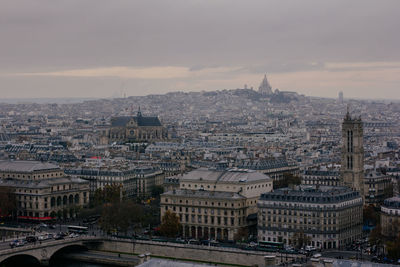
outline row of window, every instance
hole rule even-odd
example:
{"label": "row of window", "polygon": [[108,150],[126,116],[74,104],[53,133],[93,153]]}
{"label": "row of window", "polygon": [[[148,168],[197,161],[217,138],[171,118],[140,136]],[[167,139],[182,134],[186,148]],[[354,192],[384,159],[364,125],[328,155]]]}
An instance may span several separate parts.
{"label": "row of window", "polygon": [[[195,213],[197,209],[197,213],[202,213],[202,211],[206,214],[210,213],[211,214],[223,215],[227,216],[229,214],[232,216],[234,216],[235,212],[234,210],[230,210],[230,213],[228,210],[222,209],[216,209],[198,208],[190,207],[192,208],[187,207],[183,208],[184,207],[180,207],[172,206],[172,210],[175,212],[177,211],[182,212],[184,211],[188,213],[191,209],[191,213]],[[237,210],[237,214],[240,215],[245,213],[245,212],[241,210]],[[165,210],[167,210],[171,207],[168,206],[165,206]]]}
{"label": "row of window", "polygon": [[303,224],[301,223],[308,224],[318,224],[316,225],[323,224],[336,224],[336,219],[329,219],[313,220],[304,218],[298,218],[296,217],[292,219],[291,217],[287,218],[288,217],[284,217],[278,216],[279,217],[273,216],[269,216],[266,218],[267,217],[263,217],[259,220],[264,224],[265,224],[267,220],[268,223],[273,222],[282,222],[287,223],[285,222],[292,223],[292,222],[295,223]]}
{"label": "row of window", "polygon": [[[272,235],[277,236],[275,235],[284,236],[290,236],[290,233],[286,231],[285,232],[277,231],[267,231],[263,230],[262,232],[263,234]],[[336,238],[336,234],[310,234],[307,236],[314,238]],[[269,241],[271,241],[270,239]]]}
{"label": "row of window", "polygon": [[[216,205],[217,206],[221,206],[228,207],[229,205],[229,203],[227,202],[217,202],[199,201],[192,200],[190,204],[193,205],[203,205],[207,206],[211,205],[212,206]],[[189,200],[185,200],[179,199],[179,203],[189,204]],[[163,202],[168,203],[169,201],[168,197],[161,200],[163,200]],[[173,201],[170,203],[177,203],[177,200],[175,199],[170,199]],[[235,203],[230,203],[230,208],[231,207],[235,207]],[[239,203],[237,203],[237,206],[239,207],[242,205]]]}
{"label": "row of window", "polygon": [[305,212],[293,210],[289,210],[283,209],[284,210],[278,209],[269,209],[267,210],[262,210],[261,212],[262,214],[266,214],[291,215],[309,217],[336,217],[336,212],[323,212],[319,213],[313,212]]}
{"label": "row of window", "polygon": [[[16,174],[7,174],[7,178],[29,178],[27,179],[34,178],[32,179],[41,178],[60,177],[64,176],[63,175],[63,173],[59,172],[54,172],[56,173],[50,173],[39,175],[34,175]],[[5,175],[4,176],[5,178]]]}
{"label": "row of window", "polygon": [[52,192],[56,191],[65,190],[70,190],[72,189],[72,185],[70,184],[68,185],[64,185],[61,187],[60,185],[54,186],[51,188]]}
{"label": "row of window", "polygon": [[[269,224],[263,224],[263,227],[267,227],[278,228],[282,229],[282,228],[286,229],[290,229],[304,231],[335,231],[338,229],[337,226],[319,226],[301,225],[285,225],[283,226],[279,224],[273,224],[267,223]],[[342,228],[343,231],[346,228]]]}
{"label": "row of window", "polygon": [[[204,216],[200,215],[194,216],[196,215],[183,214],[179,214],[180,222],[183,223],[193,223],[218,225],[231,226],[235,226],[235,218],[222,217],[216,216],[218,217],[212,216]],[[243,225],[245,221],[245,217],[238,217],[238,226]]]}

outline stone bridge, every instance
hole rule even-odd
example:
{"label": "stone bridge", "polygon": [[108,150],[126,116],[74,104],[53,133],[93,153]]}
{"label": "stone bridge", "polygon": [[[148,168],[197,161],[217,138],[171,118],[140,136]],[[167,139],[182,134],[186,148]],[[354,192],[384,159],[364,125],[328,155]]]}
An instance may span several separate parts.
{"label": "stone bridge", "polygon": [[17,247],[3,250],[0,250],[0,267],[5,260],[6,260],[16,256],[30,256],[38,260],[40,264],[45,266],[49,264],[50,258],[57,252],[64,248],[75,246],[79,246],[85,249],[88,249],[97,244],[103,242],[103,238],[99,237],[85,236],[74,238],[69,238],[61,240],[48,241],[43,243],[29,244],[21,247]]}
{"label": "stone bridge", "polygon": [[76,238],[68,238],[64,240],[54,240],[34,245],[24,245],[26,246],[10,249],[0,250],[0,267],[8,259],[15,257],[29,257],[37,260],[41,265],[45,266],[49,264],[52,256],[60,250],[74,247],[78,248],[117,253],[138,254],[145,254],[149,253],[156,257],[166,257],[176,259],[192,261],[200,261],[212,264],[230,264],[242,266],[265,266],[266,257],[274,257],[276,264],[301,260],[304,260],[305,256],[300,254],[287,254],[248,250],[244,250],[237,248],[213,247],[198,245],[181,244],[165,242],[112,238],[87,236],[83,236]]}

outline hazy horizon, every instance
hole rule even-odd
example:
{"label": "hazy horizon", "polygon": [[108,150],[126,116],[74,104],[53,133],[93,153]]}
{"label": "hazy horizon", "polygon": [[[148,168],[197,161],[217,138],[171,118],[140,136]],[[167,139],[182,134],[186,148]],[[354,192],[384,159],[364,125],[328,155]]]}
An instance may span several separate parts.
{"label": "hazy horizon", "polygon": [[[18,98],[0,98],[0,103],[15,104],[33,103],[42,104],[55,103],[59,104],[63,104],[76,103],[91,100],[110,99],[114,99],[134,97],[143,97],[151,95],[157,95],[155,94],[147,94],[143,95],[131,95],[121,96],[99,97],[39,97],[31,97],[26,98],[22,97]],[[354,98],[348,98],[344,97],[344,100],[371,101],[397,102],[400,102],[400,99],[378,98],[364,98],[360,97],[358,98],[352,97]],[[304,95],[307,97],[316,98],[333,99],[337,99],[337,97],[326,97],[320,96]],[[235,89],[207,90],[207,92],[228,90],[244,89],[242,88],[237,88]],[[184,91],[172,91],[165,93],[161,94],[161,95],[169,93],[178,93]],[[194,92],[192,93],[206,92],[206,91],[190,91],[184,93],[189,93]]]}
{"label": "hazy horizon", "polygon": [[244,84],[257,89],[265,72],[274,90],[293,91],[310,96],[335,98],[343,90],[345,98],[378,99],[400,99],[400,37],[397,32],[400,25],[397,12],[400,7],[400,2],[396,0],[375,1],[367,0],[321,2],[317,0],[305,0],[296,2],[287,0],[217,0],[182,0],[116,1],[92,0],[84,1],[70,0],[34,2],[22,0],[17,2],[3,1],[0,13],[0,32],[2,39],[0,46],[0,87],[1,99],[24,98],[104,98],[139,95],[160,94],[177,91],[213,91],[226,89],[243,88]]}

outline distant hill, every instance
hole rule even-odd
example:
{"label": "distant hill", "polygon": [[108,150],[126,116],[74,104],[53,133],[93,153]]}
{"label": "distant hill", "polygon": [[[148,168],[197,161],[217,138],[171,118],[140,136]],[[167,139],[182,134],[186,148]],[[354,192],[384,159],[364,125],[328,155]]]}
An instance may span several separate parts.
{"label": "distant hill", "polygon": [[41,104],[52,103],[63,104],[80,103],[89,100],[95,100],[99,98],[0,98],[0,103],[16,104],[23,103],[36,103]]}

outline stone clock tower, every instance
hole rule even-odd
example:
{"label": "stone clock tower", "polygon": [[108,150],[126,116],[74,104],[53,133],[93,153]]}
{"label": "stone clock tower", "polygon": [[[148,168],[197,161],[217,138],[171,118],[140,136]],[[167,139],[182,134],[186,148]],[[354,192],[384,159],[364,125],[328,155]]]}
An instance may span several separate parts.
{"label": "stone clock tower", "polygon": [[362,122],[361,117],[357,118],[352,118],[349,113],[348,110],[342,124],[342,150],[341,173],[341,180],[342,184],[351,188],[361,193],[359,194],[364,197],[364,160],[363,137],[363,126]]}

